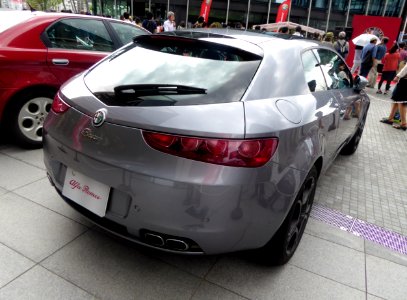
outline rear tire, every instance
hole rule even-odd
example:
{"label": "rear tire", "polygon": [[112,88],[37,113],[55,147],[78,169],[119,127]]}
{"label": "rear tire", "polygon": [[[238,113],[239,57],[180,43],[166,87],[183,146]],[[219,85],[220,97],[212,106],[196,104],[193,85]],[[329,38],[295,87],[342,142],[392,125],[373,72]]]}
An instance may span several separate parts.
{"label": "rear tire", "polygon": [[51,108],[53,99],[55,95],[54,92],[45,90],[41,91],[33,91],[22,94],[17,98],[11,99],[12,102],[10,107],[6,114],[6,126],[10,131],[10,135],[13,140],[22,147],[31,149],[42,147],[42,137],[43,123]]}
{"label": "rear tire", "polygon": [[313,166],[303,183],[287,216],[283,223],[276,233],[272,238],[264,247],[259,250],[262,262],[272,265],[282,265],[288,262],[294,254],[300,242],[312,208],[318,177],[318,172],[315,166]]}

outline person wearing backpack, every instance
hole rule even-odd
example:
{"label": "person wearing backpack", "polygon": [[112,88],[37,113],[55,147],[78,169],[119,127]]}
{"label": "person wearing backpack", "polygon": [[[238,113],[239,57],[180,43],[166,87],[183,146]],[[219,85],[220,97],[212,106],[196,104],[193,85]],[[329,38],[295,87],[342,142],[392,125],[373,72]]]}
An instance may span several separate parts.
{"label": "person wearing backpack", "polygon": [[150,32],[152,33],[156,33],[157,31],[157,25],[153,18],[153,14],[151,12],[147,12],[146,17],[147,18],[143,21],[142,26],[144,28]]}
{"label": "person wearing backpack", "polygon": [[364,46],[362,51],[361,58],[361,65],[360,76],[367,77],[369,72],[373,65],[373,52],[376,46],[377,40],[377,38],[371,38],[370,43]]}
{"label": "person wearing backpack", "polygon": [[346,40],[346,34],[343,30],[342,32],[340,32],[338,36],[338,40],[334,43],[334,49],[345,59],[347,58],[349,51],[349,44]]}

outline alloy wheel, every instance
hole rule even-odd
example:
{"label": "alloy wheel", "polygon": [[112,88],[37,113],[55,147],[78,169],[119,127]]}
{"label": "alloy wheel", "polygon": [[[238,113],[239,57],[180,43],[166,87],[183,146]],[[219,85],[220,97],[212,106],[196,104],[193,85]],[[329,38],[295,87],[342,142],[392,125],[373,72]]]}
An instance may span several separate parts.
{"label": "alloy wheel", "polygon": [[36,97],[28,101],[22,106],[18,116],[18,127],[21,133],[27,138],[35,142],[42,142],[42,134],[44,121],[50,110],[52,105],[53,100],[47,97]]}
{"label": "alloy wheel", "polygon": [[311,176],[306,179],[302,188],[295,201],[293,208],[293,212],[290,219],[289,224],[289,228],[287,232],[285,243],[286,251],[287,256],[290,256],[296,249],[299,243],[301,238],[310,214],[314,195],[316,186],[316,178]]}

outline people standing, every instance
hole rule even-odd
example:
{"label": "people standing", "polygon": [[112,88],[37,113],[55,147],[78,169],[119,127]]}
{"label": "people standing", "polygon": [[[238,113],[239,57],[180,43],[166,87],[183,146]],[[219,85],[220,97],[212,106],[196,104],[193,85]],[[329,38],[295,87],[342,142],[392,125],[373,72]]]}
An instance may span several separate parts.
{"label": "people standing", "polygon": [[368,77],[369,72],[373,65],[373,52],[377,42],[377,38],[371,38],[370,43],[364,46],[361,55],[361,66],[360,75],[364,77]]}
{"label": "people standing", "polygon": [[380,64],[382,59],[385,55],[387,50],[386,46],[389,40],[389,38],[387,37],[383,37],[380,44],[375,47],[372,54],[373,60],[373,65],[368,74],[368,78],[369,82],[367,86],[373,88],[375,87],[377,79],[378,73],[377,68],[378,64]]}
{"label": "people standing", "polygon": [[381,79],[378,85],[378,89],[377,94],[382,94],[381,87],[384,81],[386,81],[386,87],[384,93],[385,94],[387,94],[390,89],[391,83],[391,81],[395,78],[397,71],[399,61],[400,57],[400,53],[397,51],[398,47],[396,43],[385,55],[383,59],[382,58],[383,68]]}
{"label": "people standing", "polygon": [[203,16],[200,16],[196,22],[194,23],[193,28],[203,28],[204,26],[204,22],[205,20]]}
{"label": "people standing", "polygon": [[297,26],[295,29],[295,33],[293,33],[294,36],[298,36],[303,37],[302,33],[302,29],[301,26]]}
{"label": "people standing", "polygon": [[[380,122],[388,124],[393,125],[394,128],[399,129],[406,131],[407,129],[406,110],[407,112],[407,64],[396,76],[393,80],[397,83],[392,95],[391,99],[395,101],[392,105],[390,114],[388,118],[383,118]],[[400,124],[393,124],[395,115],[398,109],[400,116]]]}
{"label": "people standing", "polygon": [[345,59],[347,58],[349,51],[349,44],[346,40],[346,34],[343,30],[342,32],[340,32],[338,36],[338,40],[334,43],[334,49]]}
{"label": "people standing", "polygon": [[142,26],[144,28],[150,32],[152,33],[156,33],[157,31],[157,25],[154,19],[153,18],[153,14],[151,12],[147,12],[146,17],[147,18],[143,21]]}
{"label": "people standing", "polygon": [[124,12],[123,15],[124,20],[123,21],[127,23],[132,23],[131,19],[130,18],[130,14],[128,12]]}
{"label": "people standing", "polygon": [[361,65],[361,56],[363,48],[363,46],[357,45],[355,47],[355,51],[353,65],[351,71],[352,74],[358,74],[360,73]]}
{"label": "people standing", "polygon": [[164,25],[163,27],[165,32],[170,31],[175,31],[176,29],[175,16],[174,12],[170,11],[169,11],[167,15],[167,19],[164,23]]}
{"label": "people standing", "polygon": [[397,84],[394,91],[393,90],[392,100],[398,102],[398,108],[400,116],[400,124],[394,125],[392,126],[397,129],[401,129],[405,131],[407,130],[407,122],[406,118],[407,104],[407,65],[395,76],[394,81],[398,83]]}

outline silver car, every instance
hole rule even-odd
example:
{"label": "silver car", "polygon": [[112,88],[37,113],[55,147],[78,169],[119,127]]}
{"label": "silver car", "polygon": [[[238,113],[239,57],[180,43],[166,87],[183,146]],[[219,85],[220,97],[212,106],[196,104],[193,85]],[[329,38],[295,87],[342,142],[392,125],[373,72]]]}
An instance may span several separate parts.
{"label": "silver car", "polygon": [[309,217],[318,178],[329,166],[338,153],[353,154],[362,135],[370,101],[363,89],[367,81],[361,77],[353,78],[343,59],[331,49],[308,40],[287,40],[252,32],[202,29],[198,31],[185,31],[162,35],[140,36],[63,86],[55,98],[44,126],[44,156],[49,179],[63,199],[75,209],[105,229],[134,242],[168,251],[191,254],[213,254],[252,249],[267,263],[282,264],[288,261],[296,250]]}

